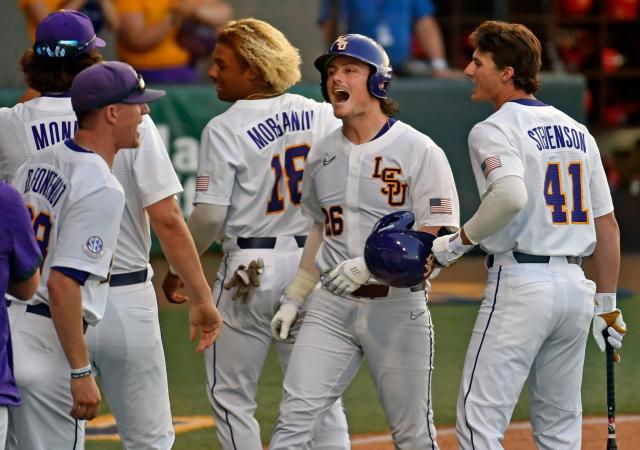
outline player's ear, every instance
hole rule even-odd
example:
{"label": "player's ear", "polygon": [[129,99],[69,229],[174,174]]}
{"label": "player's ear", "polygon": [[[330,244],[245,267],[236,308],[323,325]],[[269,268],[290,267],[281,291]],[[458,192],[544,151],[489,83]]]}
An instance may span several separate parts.
{"label": "player's ear", "polygon": [[501,75],[501,79],[503,82],[507,82],[511,79],[514,78],[515,72],[512,66],[506,66],[502,71]]}
{"label": "player's ear", "polygon": [[118,105],[114,104],[112,104],[104,107],[102,113],[109,124],[115,124],[117,120],[118,110]]}

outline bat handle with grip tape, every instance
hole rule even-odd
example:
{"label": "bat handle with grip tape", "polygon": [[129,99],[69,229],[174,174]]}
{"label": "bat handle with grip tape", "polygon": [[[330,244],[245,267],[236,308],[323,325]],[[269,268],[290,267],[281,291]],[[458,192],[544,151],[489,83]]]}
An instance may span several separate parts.
{"label": "bat handle with grip tape", "polygon": [[617,450],[615,416],[615,396],[614,373],[614,349],[607,341],[608,334],[606,328],[603,332],[606,345],[606,369],[607,391],[608,424],[608,429],[607,450]]}

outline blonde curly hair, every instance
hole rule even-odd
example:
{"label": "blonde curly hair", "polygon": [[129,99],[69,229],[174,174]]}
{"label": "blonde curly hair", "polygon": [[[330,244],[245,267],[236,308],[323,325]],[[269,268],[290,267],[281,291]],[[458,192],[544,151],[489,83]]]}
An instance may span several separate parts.
{"label": "blonde curly hair", "polygon": [[266,22],[252,18],[246,18],[227,23],[220,31],[217,37],[217,42],[229,46],[245,61],[248,66],[259,74],[268,86],[276,92],[283,92],[299,81],[301,77],[300,70],[301,60],[298,49],[293,46],[281,32]]}

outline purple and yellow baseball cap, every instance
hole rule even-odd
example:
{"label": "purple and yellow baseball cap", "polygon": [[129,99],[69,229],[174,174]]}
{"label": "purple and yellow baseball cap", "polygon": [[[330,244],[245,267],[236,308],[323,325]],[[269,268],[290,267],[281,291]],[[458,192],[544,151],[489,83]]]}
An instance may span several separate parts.
{"label": "purple and yellow baseball cap", "polygon": [[68,10],[61,10],[52,13],[42,20],[36,29],[34,51],[37,55],[50,58],[68,58],[88,53],[95,47],[106,47],[104,40],[96,36],[92,23],[88,16],[78,11]]}
{"label": "purple and yellow baseball cap", "polygon": [[135,104],[149,103],[166,95],[164,90],[146,89],[144,80],[130,65],[119,61],[106,61],[91,66],[78,73],[74,79],[71,89],[71,100],[73,109],[76,113],[99,109],[105,106],[118,103]]}

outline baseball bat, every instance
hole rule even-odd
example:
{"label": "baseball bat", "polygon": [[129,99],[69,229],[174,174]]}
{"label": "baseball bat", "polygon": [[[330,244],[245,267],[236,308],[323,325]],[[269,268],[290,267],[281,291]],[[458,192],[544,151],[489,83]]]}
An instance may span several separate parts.
{"label": "baseball bat", "polygon": [[607,450],[617,450],[615,417],[615,396],[614,373],[614,349],[607,341],[608,334],[606,330],[603,333],[606,345],[606,370],[607,392],[608,424],[608,431]]}

